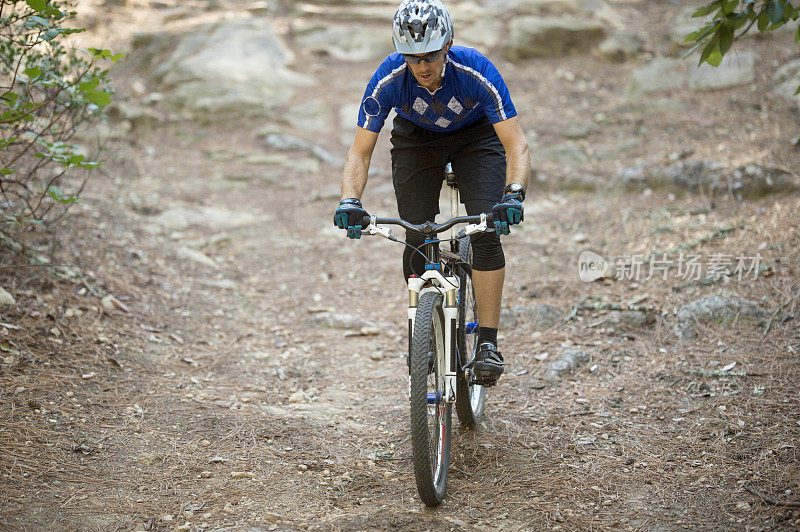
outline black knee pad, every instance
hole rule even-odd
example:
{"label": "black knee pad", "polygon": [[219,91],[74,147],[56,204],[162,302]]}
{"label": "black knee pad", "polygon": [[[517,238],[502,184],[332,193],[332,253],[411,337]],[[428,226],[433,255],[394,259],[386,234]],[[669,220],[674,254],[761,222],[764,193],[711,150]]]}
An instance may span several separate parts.
{"label": "black knee pad", "polygon": [[470,236],[473,255],[473,269],[480,271],[493,271],[501,269],[505,267],[505,260],[499,234],[494,233],[478,233]]}

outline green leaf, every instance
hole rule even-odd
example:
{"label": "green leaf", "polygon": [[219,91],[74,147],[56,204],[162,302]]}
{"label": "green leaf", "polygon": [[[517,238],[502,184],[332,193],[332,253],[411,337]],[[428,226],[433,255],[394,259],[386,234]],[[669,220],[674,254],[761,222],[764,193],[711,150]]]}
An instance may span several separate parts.
{"label": "green leaf", "polygon": [[0,175],[8,175],[12,173],[13,173],[13,169],[9,168],[2,168],[4,169],[0,170]]}
{"label": "green leaf", "polygon": [[780,24],[783,20],[784,12],[784,5],[782,0],[769,0],[766,5],[765,11],[766,9],[767,18],[772,25]]}
{"label": "green leaf", "polygon": [[41,68],[37,66],[36,66],[25,69],[25,74],[29,79],[33,79],[39,77],[41,74]]}
{"label": "green leaf", "polygon": [[795,42],[800,42],[800,25],[798,25],[798,27],[795,33],[795,39],[794,37]]}
{"label": "green leaf", "polygon": [[692,18],[697,18],[706,16],[720,8],[722,4],[721,0],[716,0],[703,6],[697,10],[692,14]]}
{"label": "green leaf", "polygon": [[116,62],[124,56],[124,54],[113,54],[110,50],[104,49],[89,48],[89,52],[91,52],[94,57],[98,59],[105,59],[109,60],[114,63]]}
{"label": "green leaf", "polygon": [[718,23],[713,22],[688,35],[683,42],[687,44],[693,42],[700,41],[708,35],[712,33],[716,30]]}
{"label": "green leaf", "polygon": [[110,94],[104,90],[97,88],[100,82],[100,78],[96,77],[88,81],[79,84],[78,88],[83,94],[83,95],[89,102],[101,107],[108,105],[111,101]]}
{"label": "green leaf", "polygon": [[107,105],[111,102],[111,98],[109,94],[102,90],[93,90],[89,91],[85,91],[84,94],[85,98],[90,102],[100,107],[103,107]]}
{"label": "green leaf", "polygon": [[765,31],[769,24],[769,20],[767,16],[766,9],[762,9],[760,13],[759,12],[757,27],[760,32]]}
{"label": "green leaf", "polygon": [[20,351],[16,348],[12,347],[7,343],[3,342],[4,343],[0,343],[0,350],[7,353],[14,355],[19,355]]}
{"label": "green leaf", "polygon": [[58,29],[53,28],[55,29],[51,29],[44,33],[42,37],[42,39],[46,41],[50,41],[62,34],[60,33],[62,32]]}
{"label": "green leaf", "polygon": [[25,24],[29,27],[37,26],[41,28],[46,29],[50,28],[50,23],[44,18],[37,16],[33,16],[28,17]]}
{"label": "green leaf", "polygon": [[26,4],[31,8],[38,12],[44,11],[47,7],[47,0],[26,0]]}
{"label": "green leaf", "polygon": [[66,16],[66,13],[60,11],[57,7],[48,5],[46,9],[41,12],[43,15],[55,18],[56,20],[60,20]]}
{"label": "green leaf", "polygon": [[798,17],[798,12],[796,8],[787,0],[784,5],[785,12],[784,15],[784,19],[787,20],[791,19],[792,20],[796,20]]}
{"label": "green leaf", "polygon": [[707,57],[706,62],[711,65],[716,67],[719,66],[722,60],[723,56],[718,45],[712,49],[712,50],[709,56]]}
{"label": "green leaf", "polygon": [[699,58],[698,66],[702,65],[702,63],[706,61],[711,52],[713,47],[713,43],[710,43],[706,44],[701,53],[700,60]]}
{"label": "green leaf", "polygon": [[741,12],[739,13],[733,13],[727,16],[726,24],[735,30],[743,26],[748,20],[748,14]]}
{"label": "green leaf", "polygon": [[9,92],[5,94],[0,98],[0,101],[7,102],[10,106],[14,106],[18,100],[19,99],[19,95],[13,92]]}
{"label": "green leaf", "polygon": [[719,43],[720,59],[721,61],[721,56],[724,56],[733,44],[734,36],[734,32],[733,28],[724,25],[718,30],[719,39]]}
{"label": "green leaf", "polygon": [[65,195],[64,196],[64,192],[56,186],[50,186],[47,191],[47,195],[52,199],[57,202],[63,204],[69,204],[74,203],[78,201],[78,197]]}
{"label": "green leaf", "polygon": [[685,59],[691,55],[699,48],[704,44],[701,42],[699,43],[698,43],[689,50],[681,59]]}
{"label": "green leaf", "polygon": [[726,2],[724,2],[724,5],[723,10],[726,15],[732,13],[739,3],[739,0],[729,0]]}

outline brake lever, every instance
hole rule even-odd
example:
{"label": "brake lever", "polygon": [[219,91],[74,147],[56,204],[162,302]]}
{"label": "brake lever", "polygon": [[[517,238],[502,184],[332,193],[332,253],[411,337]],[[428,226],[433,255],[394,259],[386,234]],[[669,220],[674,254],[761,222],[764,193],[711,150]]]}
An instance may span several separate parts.
{"label": "brake lever", "polygon": [[370,222],[367,228],[364,230],[366,234],[371,236],[378,235],[382,236],[388,239],[391,239],[391,228],[384,226],[377,226],[376,222],[377,216],[370,216]]}
{"label": "brake lever", "polygon": [[465,236],[481,232],[486,232],[488,227],[487,222],[487,216],[485,212],[480,214],[481,219],[480,223],[476,224],[469,224],[464,228]]}

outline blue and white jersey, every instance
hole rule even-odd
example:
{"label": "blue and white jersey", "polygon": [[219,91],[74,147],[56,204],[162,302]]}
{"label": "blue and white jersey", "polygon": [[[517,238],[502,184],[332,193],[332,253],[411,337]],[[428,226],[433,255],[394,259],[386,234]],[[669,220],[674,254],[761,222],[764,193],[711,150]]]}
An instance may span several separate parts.
{"label": "blue and white jersey", "polygon": [[485,117],[493,124],[517,115],[507,87],[497,69],[488,59],[475,49],[461,46],[452,46],[447,55],[442,85],[432,93],[418,84],[401,54],[393,52],[384,60],[369,82],[358,114],[358,126],[374,132],[380,131],[390,110],[394,108],[399,115],[426,129],[438,132],[447,132],[456,130],[471,124]]}

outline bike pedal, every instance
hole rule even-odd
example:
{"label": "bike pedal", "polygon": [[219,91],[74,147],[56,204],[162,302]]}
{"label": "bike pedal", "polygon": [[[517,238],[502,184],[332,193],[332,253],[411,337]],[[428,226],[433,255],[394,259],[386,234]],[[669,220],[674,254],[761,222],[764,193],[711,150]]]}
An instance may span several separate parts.
{"label": "bike pedal", "polygon": [[497,378],[484,377],[482,378],[473,376],[469,381],[469,385],[479,385],[485,387],[483,388],[488,388],[492,387],[496,385],[498,380]]}

